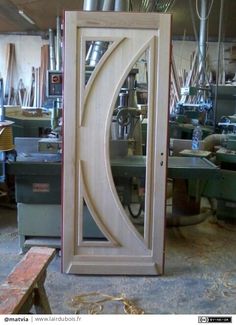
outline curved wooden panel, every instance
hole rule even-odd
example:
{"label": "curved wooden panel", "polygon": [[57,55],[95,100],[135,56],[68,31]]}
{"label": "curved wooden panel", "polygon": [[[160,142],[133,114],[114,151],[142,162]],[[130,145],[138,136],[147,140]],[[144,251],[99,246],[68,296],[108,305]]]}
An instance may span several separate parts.
{"label": "curved wooden panel", "polygon": [[[125,37],[115,39],[109,38],[100,37],[99,40],[100,41],[108,41],[112,42],[112,43],[105,52],[92,73],[91,77],[90,77],[84,91],[83,103],[82,101],[81,106],[85,106],[86,104],[87,99],[90,93],[92,85],[93,85],[97,77],[101,70],[101,69],[109,57],[114,51],[121,43],[121,42],[125,40]],[[89,38],[89,41],[95,41],[97,40],[93,38]],[[83,116],[82,114],[81,120],[81,124],[83,124]],[[87,39],[86,39],[82,42],[86,42]]]}
{"label": "curved wooden panel", "polygon": [[[102,218],[99,214],[96,208],[96,202],[93,202],[90,198],[89,193],[89,189],[86,188],[86,183],[84,179],[83,164],[84,163],[80,162],[81,166],[80,167],[80,173],[81,181],[83,188],[82,196],[86,203],[89,211],[91,215],[99,229],[104,235],[104,237],[109,241],[105,242],[99,242],[99,246],[115,246],[113,247],[122,246],[118,242],[109,231],[106,226],[107,225],[102,222]],[[93,246],[97,245],[97,241],[93,241],[90,245]],[[83,245],[82,241],[80,241],[82,246]]]}
{"label": "curved wooden panel", "polygon": [[[119,47],[114,48],[100,67],[99,71],[90,86],[90,91],[84,106],[84,113],[83,122],[78,138],[81,139],[79,147],[84,148],[85,139],[90,139],[86,143],[86,148],[83,149],[83,154],[81,157],[84,165],[83,172],[83,180],[87,190],[86,194],[90,200],[96,207],[96,212],[93,217],[97,223],[105,224],[110,231],[110,237],[116,238],[122,246],[127,248],[127,254],[130,254],[130,243],[133,242],[132,254],[135,255],[145,251],[146,247],[142,237],[133,225],[127,216],[121,203],[116,191],[111,171],[109,153],[109,131],[111,123],[111,118],[117,96],[124,81],[137,60],[150,44],[153,37],[146,42],[146,36],[138,40],[134,47],[132,40],[127,38],[122,44],[122,49]],[[120,56],[121,50],[123,54],[122,61],[119,65],[119,71],[113,71],[112,78],[108,76],[107,72],[110,66],[114,66]],[[104,96],[98,99],[100,89],[105,89],[110,96]],[[96,158],[96,167],[94,161],[89,158],[92,151]],[[96,87],[92,85],[96,80]],[[101,187],[100,192],[97,187]],[[90,135],[86,134],[88,130]],[[100,103],[96,103],[99,99]]]}

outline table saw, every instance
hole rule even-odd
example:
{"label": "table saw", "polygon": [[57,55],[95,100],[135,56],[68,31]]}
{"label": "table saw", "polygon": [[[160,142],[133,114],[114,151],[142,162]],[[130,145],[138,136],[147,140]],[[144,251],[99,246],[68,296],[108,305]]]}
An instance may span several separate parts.
{"label": "table saw", "polygon": [[[55,140],[52,146],[54,152],[50,153],[43,151],[38,152],[41,138],[15,138],[16,143],[17,157],[16,162],[8,162],[7,167],[7,173],[15,175],[15,195],[17,204],[18,226],[20,238],[20,248],[22,250],[33,245],[45,245],[55,247],[60,247],[61,225],[61,154],[55,150]],[[194,157],[169,157],[168,162],[168,177],[176,179],[193,179],[197,180],[201,179],[205,180],[216,175],[217,167],[208,160]],[[145,178],[146,162],[146,156],[127,156],[122,158],[113,158],[111,161],[112,172],[115,180],[122,184],[129,185],[129,180],[133,177],[140,178]],[[88,211],[85,206],[84,232],[84,236],[90,239],[94,238],[96,239],[102,238],[102,234],[92,219]],[[127,186],[124,194],[127,203],[131,198],[128,187]],[[40,148],[45,147],[41,145]]]}

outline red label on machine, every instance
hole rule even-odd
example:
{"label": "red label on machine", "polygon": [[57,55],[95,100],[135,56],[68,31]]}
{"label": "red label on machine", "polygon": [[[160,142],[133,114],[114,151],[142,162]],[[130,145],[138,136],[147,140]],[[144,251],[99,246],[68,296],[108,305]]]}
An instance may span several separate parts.
{"label": "red label on machine", "polygon": [[48,183],[34,183],[32,184],[33,192],[42,192],[40,193],[50,192],[50,184]]}
{"label": "red label on machine", "polygon": [[52,76],[51,74],[51,83],[53,84],[57,83],[55,84],[60,84],[62,82],[62,78],[61,75],[57,74],[53,74]]}

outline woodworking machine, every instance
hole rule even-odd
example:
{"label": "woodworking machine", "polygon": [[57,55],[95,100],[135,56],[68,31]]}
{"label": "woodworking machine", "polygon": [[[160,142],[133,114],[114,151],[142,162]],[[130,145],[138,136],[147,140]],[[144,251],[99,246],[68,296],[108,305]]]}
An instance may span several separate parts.
{"label": "woodworking machine", "polygon": [[223,219],[228,221],[235,222],[236,218],[236,135],[233,133],[222,136],[223,140],[221,145],[216,146],[215,158],[215,162],[219,167],[219,171],[214,178],[208,179],[204,186],[202,195],[216,200],[216,215],[218,219]]}
{"label": "woodworking machine", "polygon": [[[61,140],[54,138],[15,138],[15,147],[17,154],[17,158],[15,162],[8,162],[7,166],[8,174],[15,174],[15,196],[17,204],[18,227],[20,242],[20,247],[22,251],[33,245],[60,247],[61,243],[60,236],[61,238]],[[84,236],[87,238],[93,238],[100,239],[102,235],[85,207],[84,222]]]}

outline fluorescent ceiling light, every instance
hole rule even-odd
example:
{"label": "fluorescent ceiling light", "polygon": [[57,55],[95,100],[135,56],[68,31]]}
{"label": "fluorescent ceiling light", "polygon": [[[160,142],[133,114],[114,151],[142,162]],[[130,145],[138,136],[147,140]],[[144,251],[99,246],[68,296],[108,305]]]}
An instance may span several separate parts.
{"label": "fluorescent ceiling light", "polygon": [[25,14],[23,10],[19,10],[19,14],[27,21],[31,24],[34,25],[35,25],[35,22],[26,14]]}

